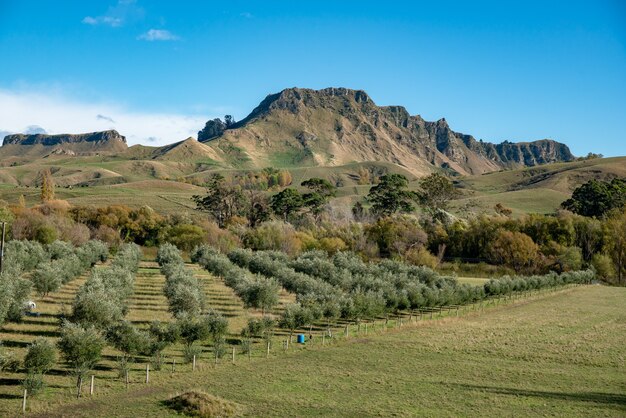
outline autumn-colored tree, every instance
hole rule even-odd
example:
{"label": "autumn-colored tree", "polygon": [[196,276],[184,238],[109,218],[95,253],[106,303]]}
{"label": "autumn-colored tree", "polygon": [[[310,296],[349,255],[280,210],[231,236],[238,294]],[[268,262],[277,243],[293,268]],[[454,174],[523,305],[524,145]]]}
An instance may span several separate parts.
{"label": "autumn-colored tree", "polygon": [[54,189],[55,185],[50,170],[46,169],[42,174],[41,193],[41,202],[47,202],[53,200],[55,193]]}
{"label": "autumn-colored tree", "polygon": [[286,170],[285,170],[278,172],[278,185],[281,187],[285,187],[291,184],[292,182],[292,177],[290,172]]}
{"label": "autumn-colored tree", "polygon": [[605,246],[606,251],[613,261],[614,268],[617,278],[617,282],[620,286],[625,284],[626,268],[626,210],[620,214],[616,215],[607,221],[605,225]]}
{"label": "autumn-colored tree", "polygon": [[529,270],[535,263],[537,259],[539,251],[539,247],[533,242],[532,238],[525,234],[520,232],[513,232],[501,229],[497,231],[495,239],[490,243],[489,250],[489,257],[493,263],[509,265],[517,272],[524,270]]}

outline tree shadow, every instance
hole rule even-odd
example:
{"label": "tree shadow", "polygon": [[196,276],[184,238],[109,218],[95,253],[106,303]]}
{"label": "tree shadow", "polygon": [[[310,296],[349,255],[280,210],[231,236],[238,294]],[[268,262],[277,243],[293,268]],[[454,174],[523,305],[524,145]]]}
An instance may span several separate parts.
{"label": "tree shadow", "polygon": [[496,394],[517,396],[536,397],[568,401],[590,402],[591,403],[603,404],[615,407],[618,409],[626,409],[626,394],[598,392],[576,392],[572,393],[564,392],[557,392],[510,388],[485,386],[465,384],[454,384],[457,386],[470,390],[477,390]]}

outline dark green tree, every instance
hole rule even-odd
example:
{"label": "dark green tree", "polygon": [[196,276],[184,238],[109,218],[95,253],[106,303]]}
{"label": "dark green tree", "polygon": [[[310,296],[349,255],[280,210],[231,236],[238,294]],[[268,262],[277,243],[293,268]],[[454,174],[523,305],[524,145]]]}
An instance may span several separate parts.
{"label": "dark green tree", "polygon": [[374,214],[382,217],[391,215],[397,212],[411,212],[415,210],[414,202],[416,201],[417,195],[415,192],[408,190],[408,180],[405,176],[398,174],[388,174],[381,177],[379,183],[370,189],[367,199],[372,205],[372,210]]}
{"label": "dark green tree", "polygon": [[449,201],[456,195],[456,191],[451,181],[446,177],[438,173],[433,173],[421,179],[419,183],[421,189],[418,193],[420,203],[432,216],[436,215],[439,211],[446,209]]}
{"label": "dark green tree", "polygon": [[228,220],[236,215],[244,215],[248,204],[246,197],[239,186],[230,186],[221,174],[213,174],[210,179],[207,185],[207,193],[203,196],[197,195],[193,196],[197,209],[209,213],[215,220],[222,229]]}
{"label": "dark green tree", "polygon": [[315,216],[317,216],[322,212],[323,208],[328,202],[333,197],[336,195],[336,187],[332,185],[329,181],[319,178],[311,178],[301,183],[301,186],[307,187],[310,191],[302,195],[303,202],[304,206],[308,207]]}
{"label": "dark green tree", "polygon": [[623,208],[626,204],[626,179],[614,179],[610,182],[601,181],[593,179],[573,190],[572,197],[561,204],[563,208],[584,216],[593,217],[602,217],[610,211],[617,208]]}
{"label": "dark green tree", "polygon": [[287,188],[272,196],[270,203],[273,211],[277,214],[282,216],[286,222],[290,216],[300,210],[304,204],[302,196],[295,188]]}

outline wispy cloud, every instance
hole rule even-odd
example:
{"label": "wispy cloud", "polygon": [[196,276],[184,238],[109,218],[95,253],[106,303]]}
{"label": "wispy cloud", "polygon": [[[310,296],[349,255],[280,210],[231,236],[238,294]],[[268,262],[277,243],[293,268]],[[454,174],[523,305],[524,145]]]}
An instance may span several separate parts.
{"label": "wispy cloud", "polygon": [[137,6],[135,0],[119,0],[114,6],[109,7],[105,14],[97,16],[87,16],[82,19],[82,23],[93,26],[102,25],[113,27],[119,27],[124,25],[128,20],[132,20],[142,18],[144,14],[143,8]]}
{"label": "wispy cloud", "polygon": [[244,12],[240,14],[240,16],[245,18],[250,19],[254,18],[254,15],[252,13],[248,12]]}
{"label": "wispy cloud", "polygon": [[151,29],[141,35],[137,38],[141,40],[152,41],[173,41],[181,39],[176,35],[167,30],[159,29]]}
{"label": "wispy cloud", "polygon": [[163,113],[135,111],[119,104],[86,102],[65,97],[57,93],[51,92],[0,89],[0,113],[3,117],[0,129],[5,134],[13,132],[33,132],[43,126],[49,134],[93,132],[110,129],[115,129],[127,137],[129,144],[146,143],[153,145],[163,145],[175,142],[197,134],[207,120],[218,116],[215,115]]}
{"label": "wispy cloud", "polygon": [[96,114],[96,119],[106,121],[113,123],[115,123],[115,121],[110,117],[99,114],[97,116]]}
{"label": "wispy cloud", "polygon": [[122,26],[124,19],[107,16],[100,16],[96,17],[86,16],[82,21],[82,23],[88,24],[93,26],[102,24],[107,25],[113,27],[117,27]]}

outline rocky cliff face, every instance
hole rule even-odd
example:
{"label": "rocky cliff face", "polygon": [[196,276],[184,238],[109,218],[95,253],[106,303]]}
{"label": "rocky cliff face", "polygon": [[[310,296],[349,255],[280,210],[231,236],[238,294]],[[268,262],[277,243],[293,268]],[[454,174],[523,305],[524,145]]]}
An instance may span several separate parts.
{"label": "rocky cliff face", "polygon": [[31,135],[19,134],[9,135],[4,138],[3,145],[0,149],[0,157],[43,157],[49,155],[83,155],[106,154],[115,154],[123,152],[128,149],[126,138],[114,130],[81,134],[67,134],[53,135],[37,134]]}
{"label": "rocky cliff face", "polygon": [[126,138],[114,130],[80,134],[62,134],[56,135],[36,134],[32,135],[18,134],[9,135],[4,137],[3,145],[37,145],[52,146],[65,144],[88,143],[100,144],[119,143],[126,144]]}
{"label": "rocky cliff face", "polygon": [[212,137],[202,136],[211,146],[226,154],[233,149],[237,149],[238,157],[249,165],[264,166],[276,159],[271,154],[288,156],[287,164],[341,165],[352,162],[381,161],[397,164],[418,175],[431,171],[435,167],[444,167],[462,174],[478,174],[512,166],[529,166],[551,162],[568,161],[574,158],[566,145],[550,140],[543,140],[532,142],[494,144],[478,141],[471,136],[453,131],[444,119],[433,122],[426,121],[418,115],[411,116],[403,106],[377,106],[364,91],[341,88],[329,88],[321,90],[292,88],[268,96],[243,120],[224,129],[211,121]]}

